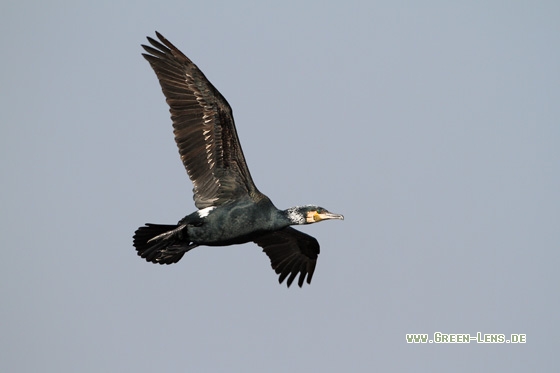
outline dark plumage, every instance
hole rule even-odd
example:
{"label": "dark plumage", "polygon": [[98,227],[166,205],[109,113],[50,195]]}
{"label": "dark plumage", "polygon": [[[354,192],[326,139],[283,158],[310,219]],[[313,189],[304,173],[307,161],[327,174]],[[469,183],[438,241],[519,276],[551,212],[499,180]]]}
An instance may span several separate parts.
{"label": "dark plumage", "polygon": [[193,190],[195,205],[199,210],[185,217],[175,225],[145,224],[134,233],[134,245],[139,255],[151,263],[172,264],[180,260],[186,252],[200,245],[219,246],[255,242],[268,256],[281,284],[287,277],[288,288],[299,273],[298,286],[302,286],[305,280],[310,283],[314,272],[319,251],[319,244],[315,238],[294,229],[290,225],[308,224],[329,219],[343,219],[342,215],[333,214],[318,206],[299,206],[284,210],[277,209],[268,197],[258,191],[249,172],[236,131],[231,108],[225,99],[191,60],[160,34],[156,32],[159,42],[148,37],[151,46],[143,45],[147,54],[142,54],[156,73],[170,109],[175,138],[183,164],[194,186]]}

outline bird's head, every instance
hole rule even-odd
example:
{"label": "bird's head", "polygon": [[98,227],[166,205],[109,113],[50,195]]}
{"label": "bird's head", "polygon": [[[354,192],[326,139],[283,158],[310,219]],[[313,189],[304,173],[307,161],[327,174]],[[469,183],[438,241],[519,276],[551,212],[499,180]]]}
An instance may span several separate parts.
{"label": "bird's head", "polygon": [[305,206],[299,206],[293,207],[287,210],[289,219],[295,224],[309,224],[314,223],[325,220],[333,219],[337,219],[344,220],[344,216],[339,214],[332,213],[321,207],[313,205],[307,205]]}

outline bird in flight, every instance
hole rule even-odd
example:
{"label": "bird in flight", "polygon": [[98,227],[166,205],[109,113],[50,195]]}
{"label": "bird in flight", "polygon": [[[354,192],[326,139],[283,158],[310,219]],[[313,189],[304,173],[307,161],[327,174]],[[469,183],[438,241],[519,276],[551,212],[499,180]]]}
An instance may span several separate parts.
{"label": "bird in flight", "polygon": [[169,264],[178,262],[186,252],[200,245],[213,246],[223,246],[253,242],[260,246],[270,259],[272,267],[279,276],[280,285],[286,278],[288,288],[299,274],[298,285],[311,282],[320,248],[316,239],[291,227],[291,225],[303,225],[331,219],[345,219],[342,215],[332,213],[321,207],[313,205],[298,206],[280,210],[255,186],[246,163],[237,134],[230,105],[193,62],[157,31],[158,41],[148,37],[149,45],[142,45],[146,53],[142,54],[152,67],[159,81],[170,110],[175,139],[182,162],[193,185],[194,201],[198,210],[186,216],[175,225],[147,224],[137,229],[132,240],[139,256],[152,263]]}

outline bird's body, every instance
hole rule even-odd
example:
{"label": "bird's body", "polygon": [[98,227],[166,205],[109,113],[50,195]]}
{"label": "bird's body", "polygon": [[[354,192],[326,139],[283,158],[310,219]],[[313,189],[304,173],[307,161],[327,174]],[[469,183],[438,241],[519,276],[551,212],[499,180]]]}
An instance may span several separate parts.
{"label": "bird's body", "polygon": [[194,63],[162,36],[156,33],[161,43],[149,37],[150,46],[142,46],[150,54],[143,54],[157,75],[171,112],[175,137],[183,163],[192,182],[195,202],[198,210],[180,220],[176,225],[147,224],[135,231],[134,242],[138,255],[153,263],[170,264],[179,261],[186,252],[200,245],[213,246],[224,246],[249,242],[256,242],[269,257],[273,267],[279,275],[280,283],[287,278],[288,287],[299,273],[298,285],[302,287],[305,277],[310,284],[319,251],[319,244],[314,238],[290,227],[290,225],[308,224],[328,219],[343,219],[342,215],[333,214],[320,207],[311,205],[293,207],[286,210],[278,210],[267,196],[259,192],[253,182],[244,158],[236,131],[231,108],[225,99],[212,85]]}
{"label": "bird's body", "polygon": [[210,207],[193,213],[180,220],[179,225],[186,225],[188,234],[191,240],[201,245],[216,246],[222,246],[249,242],[263,233],[274,231],[285,228],[290,225],[289,219],[279,210],[274,207],[268,198],[264,198],[256,203],[248,197],[244,199],[218,206],[214,208]]}

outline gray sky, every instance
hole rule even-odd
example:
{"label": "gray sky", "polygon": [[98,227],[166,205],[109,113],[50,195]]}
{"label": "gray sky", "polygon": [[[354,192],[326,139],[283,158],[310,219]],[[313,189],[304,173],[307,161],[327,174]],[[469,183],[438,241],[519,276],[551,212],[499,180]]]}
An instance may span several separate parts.
{"label": "gray sky", "polygon": [[[219,372],[520,371],[544,371],[558,363],[560,176],[560,4],[555,1],[426,2],[344,2],[345,6],[313,2],[113,2],[6,2],[0,6],[0,40],[2,44],[0,166],[2,178],[0,237],[3,258],[0,262],[0,372]],[[256,245],[195,249],[173,266],[153,266],[135,255],[131,235],[143,223],[173,223],[194,210],[190,183],[178,157],[167,107],[153,71],[140,55],[140,44],[158,29],[196,63],[232,105],[242,145],[256,184],[280,208],[313,203],[345,215],[346,219],[301,228],[321,242],[321,253],[311,287],[280,287],[268,260]],[[406,344],[405,333],[438,333],[526,333],[527,344]]]}

